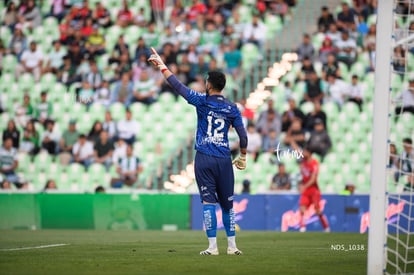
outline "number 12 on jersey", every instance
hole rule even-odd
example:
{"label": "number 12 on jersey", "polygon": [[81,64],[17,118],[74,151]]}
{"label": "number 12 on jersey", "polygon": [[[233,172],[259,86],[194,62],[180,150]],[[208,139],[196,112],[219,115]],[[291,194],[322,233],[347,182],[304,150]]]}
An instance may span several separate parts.
{"label": "number 12 on jersey", "polygon": [[209,116],[207,116],[208,123],[207,134],[209,137],[213,137],[215,139],[221,139],[224,137],[224,133],[222,131],[225,125],[225,123],[224,119],[220,118],[215,118],[213,122],[213,118],[210,114]]}

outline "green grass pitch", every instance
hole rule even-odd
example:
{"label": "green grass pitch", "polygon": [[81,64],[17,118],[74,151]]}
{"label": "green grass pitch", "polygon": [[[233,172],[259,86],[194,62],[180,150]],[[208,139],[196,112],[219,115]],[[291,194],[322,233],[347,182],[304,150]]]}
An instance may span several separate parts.
{"label": "green grass pitch", "polygon": [[[367,235],[344,233],[302,233],[292,232],[286,233],[274,232],[242,231],[238,233],[237,240],[238,247],[245,253],[241,256],[232,256],[226,255],[227,242],[224,231],[218,231],[219,256],[199,256],[199,251],[207,248],[207,241],[203,231],[181,231],[173,232],[151,231],[93,231],[71,230],[7,231],[0,231],[0,275],[15,274],[100,274],[247,274],[353,274],[366,274],[367,250]],[[40,248],[38,247],[55,244],[68,244],[63,246]],[[17,248],[21,250],[10,250]]]}

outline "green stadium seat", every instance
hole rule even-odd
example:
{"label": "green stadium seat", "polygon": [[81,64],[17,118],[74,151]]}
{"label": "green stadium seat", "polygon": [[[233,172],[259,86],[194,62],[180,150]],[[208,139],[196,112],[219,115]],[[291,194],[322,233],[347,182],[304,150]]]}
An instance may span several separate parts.
{"label": "green stadium seat", "polygon": [[117,121],[125,119],[125,107],[122,103],[116,102],[110,106],[110,111],[114,120]]}
{"label": "green stadium seat", "polygon": [[3,73],[9,73],[14,74],[16,66],[18,62],[16,56],[9,54],[4,56],[2,61]]}
{"label": "green stadium seat", "polygon": [[243,44],[241,48],[242,58],[242,66],[243,70],[245,70],[250,69],[252,65],[256,63],[260,55],[258,48],[255,44],[249,43],[245,43],[247,44]]}
{"label": "green stadium seat", "polygon": [[37,172],[45,172],[49,171],[52,161],[52,156],[46,152],[41,152],[35,156],[34,161],[35,167]]}

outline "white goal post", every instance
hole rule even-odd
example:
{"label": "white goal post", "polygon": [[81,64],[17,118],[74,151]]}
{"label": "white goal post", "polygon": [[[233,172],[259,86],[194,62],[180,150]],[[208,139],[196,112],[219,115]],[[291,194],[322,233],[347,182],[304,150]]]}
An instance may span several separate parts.
{"label": "white goal post", "polygon": [[383,274],[386,263],[385,247],[386,229],[386,212],[387,200],[386,196],[387,176],[388,135],[389,123],[389,110],[391,79],[391,56],[393,43],[392,38],[394,1],[388,0],[378,0],[377,22],[376,45],[375,80],[373,126],[371,176],[370,203],[369,207],[370,211],[370,224],[368,236],[368,254],[367,275],[374,275]]}

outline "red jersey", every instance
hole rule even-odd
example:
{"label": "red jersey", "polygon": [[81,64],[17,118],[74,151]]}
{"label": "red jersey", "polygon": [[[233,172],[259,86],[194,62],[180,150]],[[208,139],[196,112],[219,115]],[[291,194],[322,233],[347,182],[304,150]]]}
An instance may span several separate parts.
{"label": "red jersey", "polygon": [[300,171],[302,176],[302,180],[303,184],[306,184],[311,179],[311,175],[314,173],[316,173],[316,179],[314,184],[309,187],[309,188],[313,187],[314,188],[318,188],[317,181],[317,176],[319,168],[319,164],[317,160],[313,158],[310,159],[306,161],[305,159],[300,165]]}

